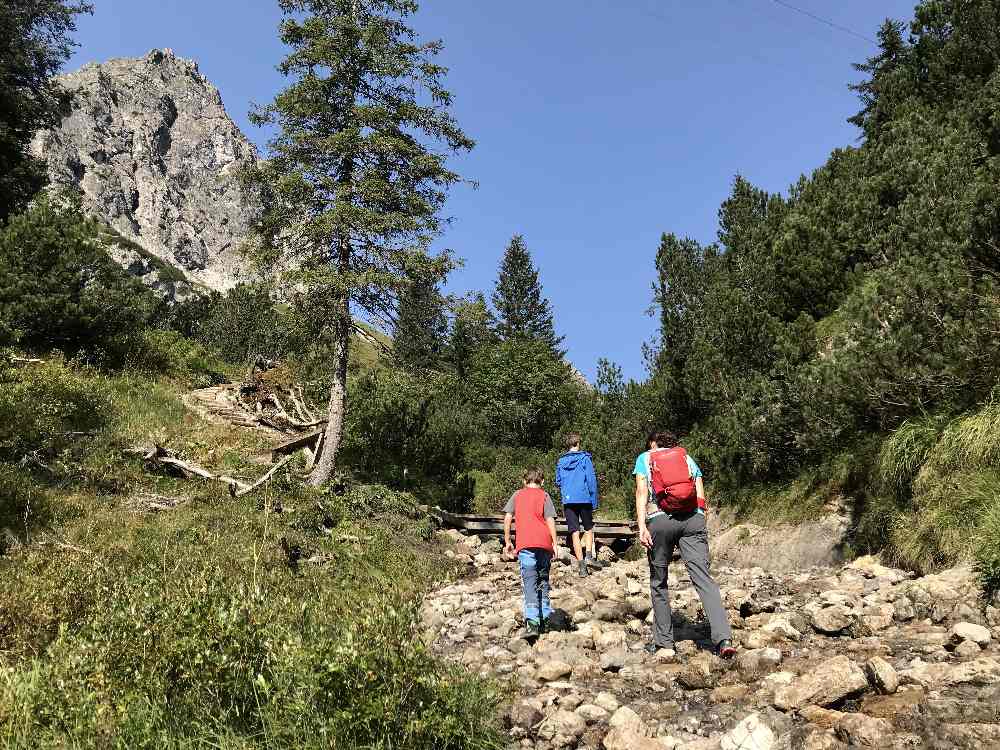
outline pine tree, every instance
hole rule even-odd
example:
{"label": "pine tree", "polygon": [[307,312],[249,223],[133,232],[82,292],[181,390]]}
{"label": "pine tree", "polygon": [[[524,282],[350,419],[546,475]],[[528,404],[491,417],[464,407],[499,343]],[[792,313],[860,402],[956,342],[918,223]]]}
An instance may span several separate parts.
{"label": "pine tree", "polygon": [[560,357],[565,353],[560,347],[564,337],[556,337],[551,306],[548,300],[543,297],[538,272],[534,266],[529,252],[521,235],[515,235],[508,246],[501,263],[498,277],[492,297],[492,302],[498,313],[498,333],[504,341],[526,338],[541,341]]}
{"label": "pine tree", "polygon": [[46,181],[44,165],[29,153],[30,140],[38,130],[53,126],[59,121],[66,95],[52,78],[69,57],[75,45],[69,36],[75,29],[75,15],[93,11],[90,3],[64,0],[4,0],[0,5],[0,225],[15,211],[21,210]]}
{"label": "pine tree", "polygon": [[279,133],[269,143],[269,158],[246,175],[248,190],[263,190],[265,210],[254,232],[266,257],[283,261],[299,291],[299,311],[314,329],[318,346],[332,350],[329,420],[322,453],[309,482],[323,485],[332,474],[342,437],[347,396],[347,364],[354,313],[388,326],[413,275],[441,278],[454,263],[448,254],[430,256],[427,246],[440,232],[440,213],[448,189],[461,178],[447,167],[447,155],[474,147],[450,114],[451,94],[442,86],[446,70],[433,60],[442,47],[441,42],[421,42],[406,21],[419,7],[413,0],[278,0],[285,17],[280,27],[281,41],[292,50],[278,67],[293,82],[266,107],[251,113],[254,123],[276,125]]}
{"label": "pine tree", "polygon": [[398,318],[394,329],[393,342],[394,354],[400,363],[414,369],[433,368],[439,363],[445,350],[448,325],[445,313],[445,302],[434,279],[425,274],[413,280],[400,298]]}
{"label": "pine tree", "polygon": [[456,305],[453,324],[448,344],[448,359],[456,373],[464,379],[470,371],[472,362],[475,356],[486,347],[495,343],[496,335],[495,331],[496,323],[481,291],[468,298],[461,300]]}

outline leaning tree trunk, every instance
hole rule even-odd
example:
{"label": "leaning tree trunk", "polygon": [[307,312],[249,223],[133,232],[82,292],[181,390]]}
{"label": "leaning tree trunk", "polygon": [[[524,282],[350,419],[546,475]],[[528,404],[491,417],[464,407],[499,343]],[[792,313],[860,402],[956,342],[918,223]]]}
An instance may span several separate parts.
{"label": "leaning tree trunk", "polygon": [[328,408],[328,422],[322,445],[322,450],[308,481],[310,485],[321,486],[327,483],[335,470],[337,457],[344,429],[344,422],[346,413],[347,373],[352,323],[348,299],[346,295],[336,303],[334,339],[335,355],[331,390]]}

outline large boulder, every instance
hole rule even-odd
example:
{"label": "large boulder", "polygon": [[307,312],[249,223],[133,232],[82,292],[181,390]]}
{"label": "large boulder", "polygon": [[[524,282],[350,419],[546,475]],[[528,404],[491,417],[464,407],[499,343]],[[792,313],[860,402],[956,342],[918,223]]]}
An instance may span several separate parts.
{"label": "large boulder", "polygon": [[810,673],[801,676],[789,685],[778,687],[774,694],[774,705],[783,710],[795,710],[810,704],[826,706],[850,695],[862,692],[868,687],[868,681],[863,670],[847,656],[841,655],[817,665]]}

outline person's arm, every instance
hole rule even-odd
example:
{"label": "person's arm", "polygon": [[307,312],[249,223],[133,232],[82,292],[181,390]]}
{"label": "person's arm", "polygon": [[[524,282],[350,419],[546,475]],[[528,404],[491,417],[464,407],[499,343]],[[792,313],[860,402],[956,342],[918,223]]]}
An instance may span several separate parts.
{"label": "person's arm", "polygon": [[707,502],[704,487],[703,477],[699,475],[695,481],[697,499],[698,507],[703,513],[707,513]]}
{"label": "person's arm", "polygon": [[586,475],[591,495],[592,505],[596,508],[599,496],[598,493],[598,486],[595,468],[592,460],[589,460]]}
{"label": "person's arm", "polygon": [[636,474],[635,504],[636,514],[638,524],[639,538],[640,543],[648,548],[652,548],[652,539],[646,525],[646,507],[648,499],[648,490],[644,475],[640,474]]}
{"label": "person's arm", "polygon": [[513,517],[510,512],[504,514],[504,534],[505,546],[504,553],[509,556],[512,556],[515,550],[511,538],[511,526]]}
{"label": "person's arm", "polygon": [[558,540],[555,519],[551,517],[546,519],[546,522],[552,539],[553,549],[556,549],[558,546]]}

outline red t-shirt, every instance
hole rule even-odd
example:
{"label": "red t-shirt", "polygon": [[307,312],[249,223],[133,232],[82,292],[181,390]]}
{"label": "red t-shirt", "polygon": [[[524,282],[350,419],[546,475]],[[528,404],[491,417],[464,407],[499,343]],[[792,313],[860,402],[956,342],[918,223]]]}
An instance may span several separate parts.
{"label": "red t-shirt", "polygon": [[555,517],[554,505],[550,497],[543,489],[535,487],[525,487],[512,496],[505,509],[505,513],[512,513],[516,526],[516,549],[519,553],[523,549],[539,548],[554,553],[552,538],[546,520]]}

